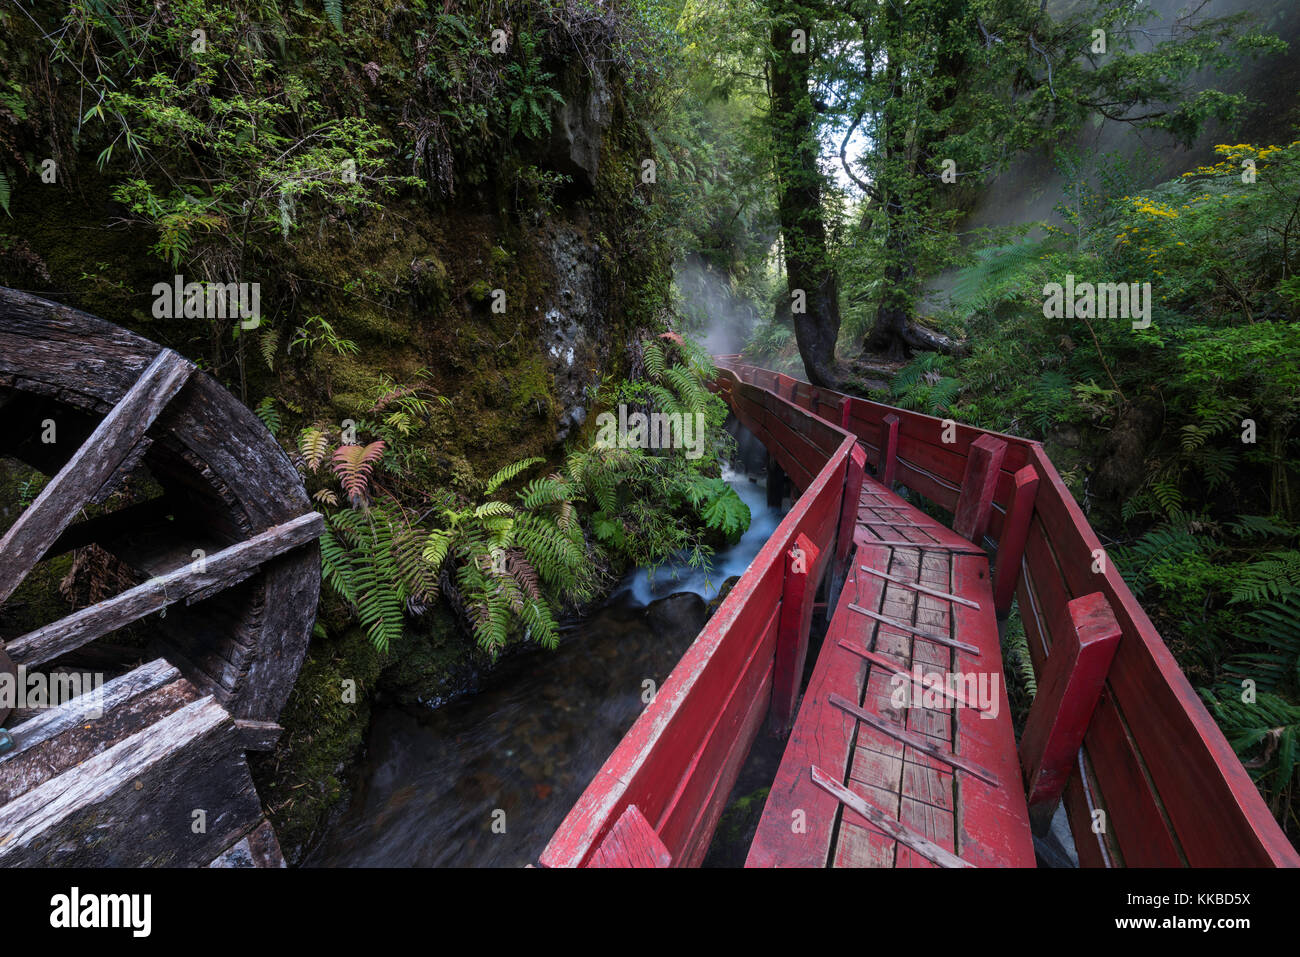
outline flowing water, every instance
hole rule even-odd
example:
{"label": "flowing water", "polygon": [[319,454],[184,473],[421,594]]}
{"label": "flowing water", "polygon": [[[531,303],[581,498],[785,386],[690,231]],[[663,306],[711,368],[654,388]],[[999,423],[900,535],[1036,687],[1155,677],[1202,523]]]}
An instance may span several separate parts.
{"label": "flowing water", "polygon": [[604,608],[567,630],[557,652],[535,651],[507,661],[487,679],[481,692],[431,712],[397,707],[380,708],[374,713],[365,756],[357,770],[358,785],[347,811],[336,820],[304,863],[309,866],[520,866],[535,862],[561,820],[642,710],[649,684],[659,687],[707,619],[706,599],[714,597],[727,578],[742,573],[779,523],[784,511],[766,506],[765,486],[733,472],[725,476],[751,509],[751,528],[734,547],[716,553],[710,575],[692,569],[663,567],[651,578],[641,569],[627,577]]}

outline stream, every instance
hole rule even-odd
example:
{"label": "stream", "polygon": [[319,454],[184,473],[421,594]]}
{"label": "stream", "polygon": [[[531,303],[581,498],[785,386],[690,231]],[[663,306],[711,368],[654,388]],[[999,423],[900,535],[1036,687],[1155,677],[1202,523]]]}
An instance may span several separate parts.
{"label": "stream", "polygon": [[432,711],[392,706],[375,710],[351,802],[305,859],[304,866],[430,866],[517,867],[535,863],[557,826],[643,709],[647,680],[659,687],[709,617],[707,603],[729,578],[743,573],[779,523],[785,510],[767,506],[765,483],[728,471],[724,476],[751,509],[751,527],[734,547],[715,553],[711,573],[665,564],[652,577],[642,568],[628,575],[602,609],[565,629],[559,649],[518,655],[487,676],[481,692]]}

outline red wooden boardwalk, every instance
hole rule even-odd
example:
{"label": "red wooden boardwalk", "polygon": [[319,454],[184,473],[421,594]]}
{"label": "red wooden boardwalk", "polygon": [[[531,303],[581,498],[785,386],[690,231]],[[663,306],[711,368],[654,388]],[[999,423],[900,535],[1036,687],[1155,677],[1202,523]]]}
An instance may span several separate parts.
{"label": "red wooden boardwalk", "polygon": [[[1300,866],[1300,860],[1239,761],[1114,566],[1040,444],[854,398],[723,357],[716,386],[739,421],[760,440],[799,492],[792,508],[562,823],[540,858],[542,867],[699,866],[731,790],[762,726],[789,741],[747,861],[750,866],[1033,866],[1031,826],[1040,831],[1063,802],[1081,866]],[[1007,614],[1017,599],[1039,685],[1017,750],[1007,701],[996,619]],[[809,684],[800,689],[817,591],[838,597]],[[948,696],[895,679],[919,665],[923,673],[955,676]],[[953,513],[950,530],[893,492],[896,484]]]}
{"label": "red wooden boardwalk", "polygon": [[[970,865],[1034,866],[1034,855],[1006,691],[986,555],[870,478],[863,483],[855,535],[856,551],[747,860],[747,866],[925,867],[956,864],[953,856]],[[969,680],[948,684],[962,699],[918,688],[908,677],[918,665],[926,681],[958,674]],[[844,803],[853,796],[866,803],[869,810],[902,828],[902,843]],[[815,767],[848,791],[837,796],[813,781]],[[914,748],[909,734],[929,741],[928,754]],[[938,597],[938,593],[955,594],[963,603]],[[865,571],[863,567],[886,573],[896,581]],[[947,852],[946,856],[927,851],[927,844]],[[877,654],[883,660],[869,661],[861,652]],[[922,592],[903,583],[916,583],[930,590]],[[853,706],[871,719],[854,716]]]}

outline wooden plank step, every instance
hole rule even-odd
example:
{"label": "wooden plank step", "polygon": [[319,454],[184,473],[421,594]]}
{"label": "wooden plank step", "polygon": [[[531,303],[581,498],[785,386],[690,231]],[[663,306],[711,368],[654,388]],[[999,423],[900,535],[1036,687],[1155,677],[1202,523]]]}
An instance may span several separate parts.
{"label": "wooden plank step", "polygon": [[979,604],[963,597],[945,592],[917,583],[908,581],[862,564],[860,570],[918,592],[957,603],[979,611]]}
{"label": "wooden plank step", "polygon": [[928,860],[943,868],[967,868],[972,866],[961,858],[881,812],[857,794],[831,778],[814,764],[810,769],[813,782],[846,806],[864,818],[891,838]]}
{"label": "wooden plank step", "polygon": [[894,618],[878,614],[860,606],[853,602],[849,602],[848,606],[851,610],[891,627],[911,633],[930,641],[969,652],[978,656],[981,651],[974,646],[950,637],[922,629]]}
{"label": "wooden plank step", "polygon": [[905,677],[915,686],[923,691],[931,691],[940,693],[962,706],[978,712],[984,711],[977,704],[967,701],[963,696],[939,682],[929,683],[917,679],[913,672],[897,664],[885,656],[860,648],[842,639],[838,644],[844,649],[869,661],[895,674]]}
{"label": "wooden plank step", "polygon": [[[209,696],[187,704],[101,752],[0,806],[0,866],[41,866],[116,867],[205,865],[258,824],[263,814],[229,714]],[[203,831],[194,829],[202,814]]]}
{"label": "wooden plank step", "polygon": [[895,547],[917,548],[922,550],[969,554],[986,554],[983,550],[973,545],[955,545],[936,542],[917,542],[906,540],[888,540],[881,539],[872,541],[872,544]]}
{"label": "wooden plank step", "polygon": [[828,699],[829,703],[852,715],[858,720],[932,758],[977,777],[994,787],[1000,786],[997,777],[978,765],[939,747],[929,738],[906,730],[901,727],[856,706],[838,694],[831,694]]}
{"label": "wooden plank step", "polygon": [[105,684],[98,692],[87,693],[46,711],[12,729],[15,747],[0,758],[0,804],[6,803],[99,754],[201,696],[167,661],[159,659]]}

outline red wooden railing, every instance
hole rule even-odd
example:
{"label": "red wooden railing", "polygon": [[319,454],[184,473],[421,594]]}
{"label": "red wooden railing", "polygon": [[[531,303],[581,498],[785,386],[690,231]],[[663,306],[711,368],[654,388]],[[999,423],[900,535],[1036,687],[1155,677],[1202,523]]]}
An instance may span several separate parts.
{"label": "red wooden railing", "polygon": [[[718,387],[737,416],[764,444],[803,494],[561,825],[540,859],[544,866],[616,866],[648,859],[689,867],[702,861],[723,806],[766,712],[779,731],[789,719],[807,642],[810,597],[826,572],[849,552],[862,466],[868,461],[887,485],[894,480],[950,511],[957,511],[967,473],[992,485],[992,509],[957,516],[975,534],[997,548],[993,587],[999,614],[1018,596],[1035,669],[1043,676],[1050,650],[1061,642],[1060,661],[1076,661],[1080,608],[1102,596],[1121,634],[1063,795],[1082,866],[1300,866],[1296,854],[1226,741],[1118,573],[1039,444],[847,396],[723,356]],[[1053,753],[1072,735],[1044,732]],[[988,496],[966,495],[961,512]]]}
{"label": "red wooden railing", "polygon": [[1224,737],[1118,572],[1040,444],[856,398],[725,358],[718,363],[743,380],[792,398],[796,405],[842,422],[861,439],[868,461],[879,474],[894,471],[898,482],[950,511],[956,508],[971,448],[981,437],[994,435],[1008,445],[996,479],[988,534],[997,547],[994,577],[995,602],[1003,615],[1016,594],[1035,669],[1042,678],[1049,651],[1071,628],[1070,600],[1102,592],[1120,628],[1120,638],[1065,792],[1065,804],[1082,866],[1300,866],[1300,859]]}

